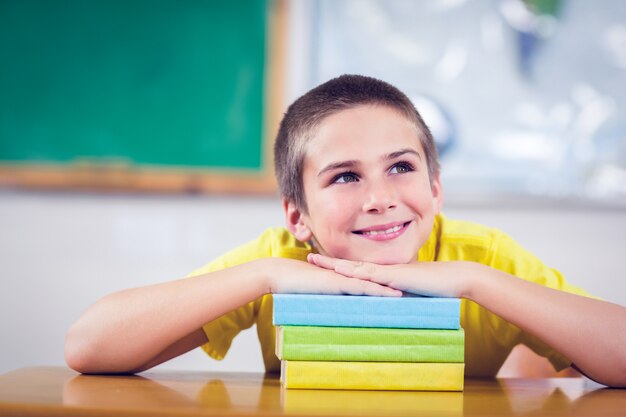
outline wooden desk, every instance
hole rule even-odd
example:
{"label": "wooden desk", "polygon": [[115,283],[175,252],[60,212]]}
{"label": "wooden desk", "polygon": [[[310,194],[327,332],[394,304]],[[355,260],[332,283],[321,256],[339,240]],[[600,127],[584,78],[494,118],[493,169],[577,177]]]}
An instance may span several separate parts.
{"label": "wooden desk", "polygon": [[16,370],[0,376],[0,416],[72,416],[79,415],[102,416],[195,416],[199,415],[222,416],[270,416],[278,415],[301,416],[462,416],[494,415],[503,416],[626,416],[626,390],[605,389],[584,379],[572,378],[536,379],[466,380],[465,391],[461,393],[441,392],[330,391],[326,390],[283,390],[277,376],[250,373],[175,372],[165,371],[146,372],[140,376],[84,376],[62,367],[41,367]]}

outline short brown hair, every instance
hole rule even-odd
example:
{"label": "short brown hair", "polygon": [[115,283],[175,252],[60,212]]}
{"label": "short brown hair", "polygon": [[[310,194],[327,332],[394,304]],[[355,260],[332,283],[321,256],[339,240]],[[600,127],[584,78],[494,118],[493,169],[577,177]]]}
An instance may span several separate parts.
{"label": "short brown hair", "polygon": [[315,133],[316,129],[325,118],[341,111],[361,105],[371,104],[387,106],[397,110],[415,124],[424,150],[431,183],[438,174],[440,169],[436,146],[431,133],[410,99],[397,88],[383,81],[370,77],[358,75],[343,75],[319,85],[302,96],[289,106],[281,122],[274,146],[274,155],[275,171],[282,196],[295,203],[299,209],[306,211],[306,202],[303,186],[303,169],[306,145]]}

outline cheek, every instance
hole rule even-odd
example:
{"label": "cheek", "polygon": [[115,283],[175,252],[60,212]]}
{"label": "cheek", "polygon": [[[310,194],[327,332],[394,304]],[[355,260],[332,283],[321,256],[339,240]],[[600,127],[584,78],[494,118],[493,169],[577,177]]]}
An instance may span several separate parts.
{"label": "cheek", "polygon": [[325,200],[320,199],[316,204],[315,211],[310,213],[314,219],[313,231],[321,252],[329,256],[345,259],[351,259],[351,254],[352,245],[346,237],[346,233],[350,233],[354,226],[354,209],[349,203],[349,199],[339,197]]}
{"label": "cheek", "polygon": [[411,196],[410,202],[411,206],[415,208],[418,212],[426,214],[426,213],[430,213],[436,210],[437,204],[430,189],[419,192],[408,192],[405,195]]}
{"label": "cheek", "polygon": [[345,214],[340,210],[326,210],[322,216],[318,217],[316,226],[317,238],[321,240],[324,240],[326,245],[332,245],[337,243],[337,237],[348,227],[348,223],[345,218]]}
{"label": "cheek", "polygon": [[354,199],[345,194],[333,193],[333,195],[326,196],[318,201],[317,208],[318,219],[326,226],[325,228],[332,230],[336,229],[341,230],[341,226],[350,222],[355,212]]}

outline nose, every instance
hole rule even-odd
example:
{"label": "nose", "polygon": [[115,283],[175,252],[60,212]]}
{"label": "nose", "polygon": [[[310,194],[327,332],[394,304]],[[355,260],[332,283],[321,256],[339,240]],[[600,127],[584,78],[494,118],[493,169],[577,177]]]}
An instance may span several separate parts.
{"label": "nose", "polygon": [[396,194],[392,186],[382,181],[379,182],[373,183],[366,189],[365,197],[364,195],[363,211],[372,214],[376,214],[383,213],[397,206],[397,201]]}

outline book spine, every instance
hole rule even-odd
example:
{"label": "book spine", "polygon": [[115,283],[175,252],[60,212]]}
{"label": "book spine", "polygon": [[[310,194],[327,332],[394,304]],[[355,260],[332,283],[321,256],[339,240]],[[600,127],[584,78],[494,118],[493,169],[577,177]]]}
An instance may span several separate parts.
{"label": "book spine", "polygon": [[279,359],[309,361],[420,362],[464,362],[464,330],[435,330],[329,327],[279,326],[277,330],[277,355]]}
{"label": "book spine", "polygon": [[334,362],[312,361],[282,361],[281,379],[284,386],[289,389],[344,389],[367,390],[401,390],[448,391],[462,391],[464,380],[464,363],[415,363],[393,362]]}
{"label": "book spine", "polygon": [[298,294],[275,294],[274,299],[274,313],[273,320],[275,325],[327,326],[344,327],[422,328],[427,329],[458,329],[460,325],[460,300],[455,298],[403,297],[401,298],[385,297],[347,296]]}
{"label": "book spine", "polygon": [[349,314],[317,312],[307,312],[303,313],[283,311],[274,311],[274,325],[326,326],[333,327],[371,327],[394,328],[449,329],[458,329],[460,325],[459,315],[447,316],[434,316],[414,314],[409,315],[387,316],[383,316],[375,314]]}

